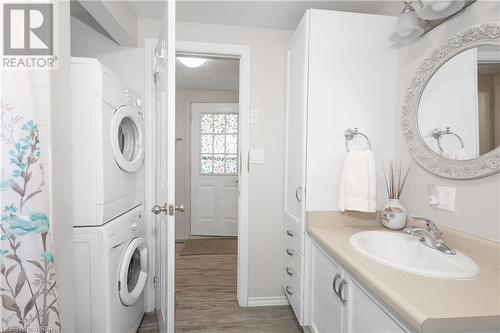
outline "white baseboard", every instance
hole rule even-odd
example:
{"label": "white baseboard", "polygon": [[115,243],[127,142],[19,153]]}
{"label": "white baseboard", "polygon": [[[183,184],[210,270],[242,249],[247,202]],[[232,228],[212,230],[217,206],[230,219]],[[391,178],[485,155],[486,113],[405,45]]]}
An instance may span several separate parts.
{"label": "white baseboard", "polygon": [[287,305],[289,304],[288,300],[286,296],[280,296],[276,297],[254,297],[248,298],[248,302],[247,305],[248,307],[267,306],[280,306]]}

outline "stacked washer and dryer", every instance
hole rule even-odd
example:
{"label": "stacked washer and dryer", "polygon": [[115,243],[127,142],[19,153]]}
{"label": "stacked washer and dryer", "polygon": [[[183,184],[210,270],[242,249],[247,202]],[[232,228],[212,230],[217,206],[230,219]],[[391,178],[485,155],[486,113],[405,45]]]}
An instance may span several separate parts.
{"label": "stacked washer and dryer", "polygon": [[95,59],[85,58],[72,58],[71,71],[72,92],[73,170],[74,233],[75,315],[76,332],[95,333],[136,332],[144,312],[144,299],[143,292],[147,281],[148,253],[145,238],[144,213],[144,131],[141,109],[141,100],[138,94],[124,86],[119,78]]}

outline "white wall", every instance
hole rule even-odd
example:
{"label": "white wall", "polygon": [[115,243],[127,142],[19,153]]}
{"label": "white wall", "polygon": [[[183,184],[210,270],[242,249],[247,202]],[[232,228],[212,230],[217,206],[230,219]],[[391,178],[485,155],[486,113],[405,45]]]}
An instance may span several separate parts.
{"label": "white wall", "polygon": [[191,193],[190,189],[191,151],[191,123],[190,119],[191,109],[191,104],[197,102],[238,103],[238,99],[239,95],[238,91],[216,90],[206,90],[176,89],[176,138],[182,138],[182,141],[176,143],[176,198],[177,204],[183,203],[186,208],[185,212],[176,214],[176,240],[184,240],[188,238],[190,234],[190,199]]}
{"label": "white wall", "polygon": [[[500,174],[478,180],[458,181],[448,180],[432,175],[416,165],[407,183],[407,190],[403,197],[404,202],[411,213],[428,216],[438,223],[480,236],[500,241]],[[406,90],[422,61],[437,47],[449,37],[455,33],[470,26],[487,22],[500,20],[500,2],[492,1],[478,1],[469,7],[461,14],[451,19],[435,29],[414,43],[400,50],[398,70],[399,83],[398,92],[398,114],[396,126],[396,153],[398,158],[409,161],[411,159],[405,147],[406,142],[402,134],[400,120],[402,113],[402,103]],[[451,186],[456,188],[456,212],[449,212],[432,208],[427,203],[427,188],[429,184]]]}
{"label": "white wall", "polygon": [[281,232],[283,200],[284,143],[286,68],[286,45],[293,31],[190,23],[177,22],[177,40],[249,45],[251,49],[251,60],[250,107],[260,109],[260,123],[250,125],[250,148],[265,150],[265,165],[251,165],[250,170],[249,225],[249,298],[283,296],[280,280],[281,270]]}

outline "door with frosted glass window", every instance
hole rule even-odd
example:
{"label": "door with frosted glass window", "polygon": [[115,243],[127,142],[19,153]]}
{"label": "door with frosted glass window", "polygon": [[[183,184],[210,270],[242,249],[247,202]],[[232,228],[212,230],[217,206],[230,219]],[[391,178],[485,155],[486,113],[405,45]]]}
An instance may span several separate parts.
{"label": "door with frosted glass window", "polygon": [[237,236],[238,214],[238,103],[194,103],[191,105],[192,121],[191,134],[192,138],[191,151],[191,235],[226,236]]}

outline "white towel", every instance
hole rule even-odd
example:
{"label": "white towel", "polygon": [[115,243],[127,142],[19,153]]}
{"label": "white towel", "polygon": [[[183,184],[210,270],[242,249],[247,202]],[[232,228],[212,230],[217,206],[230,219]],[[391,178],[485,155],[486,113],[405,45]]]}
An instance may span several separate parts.
{"label": "white towel", "polygon": [[454,152],[450,152],[445,150],[441,150],[441,155],[445,158],[451,159],[455,159],[455,157]]}
{"label": "white towel", "polygon": [[466,160],[470,158],[465,148],[461,148],[457,149],[453,152],[454,158],[456,160]]}
{"label": "white towel", "polygon": [[441,153],[442,156],[449,159],[460,160],[466,160],[470,158],[465,148],[459,148],[455,150],[450,152],[451,151],[442,150]]}
{"label": "white towel", "polygon": [[370,150],[365,151],[356,151],[348,152],[346,158],[342,175],[340,182],[339,197],[339,210],[342,211],[348,210],[370,212],[376,212],[376,174],[374,153]]}

